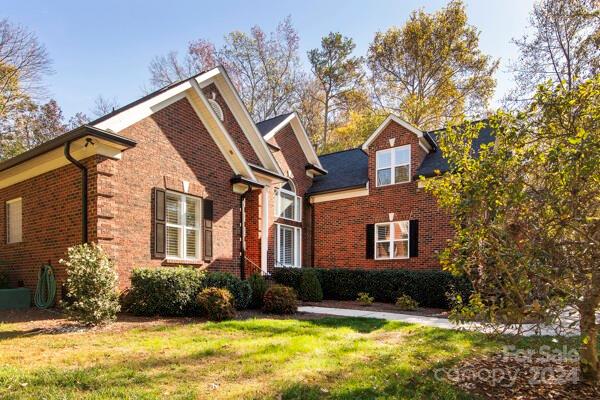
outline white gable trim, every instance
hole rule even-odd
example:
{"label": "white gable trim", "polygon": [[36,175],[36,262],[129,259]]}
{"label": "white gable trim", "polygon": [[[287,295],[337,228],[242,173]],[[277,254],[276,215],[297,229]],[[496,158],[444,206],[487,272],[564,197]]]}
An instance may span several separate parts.
{"label": "white gable trim", "polygon": [[296,112],[293,112],[263,137],[265,141],[271,139],[286,126],[290,124],[303,151],[308,161],[312,164],[321,168],[322,168],[321,164],[307,133],[302,124]]}
{"label": "white gable trim", "polygon": [[390,114],[383,122],[365,142],[362,146],[362,149],[366,151],[368,148],[381,132],[392,122],[394,122],[408,130],[413,133],[418,137],[420,146],[426,151],[429,152],[433,149],[430,144],[426,139],[423,132],[417,128],[400,118],[393,114]]}
{"label": "white gable trim", "polygon": [[190,79],[193,90],[189,94],[188,99],[192,107],[203,124],[207,129],[225,157],[236,174],[240,174],[255,181],[256,179],[251,169],[225,128],[206,98],[199,85],[195,79]]}
{"label": "white gable trim", "polygon": [[280,167],[269,149],[265,140],[260,133],[253,120],[234,87],[226,71],[220,66],[216,68],[221,72],[213,79],[204,81],[199,85],[204,88],[213,82],[221,94],[227,105],[232,112],[237,122],[240,124],[241,128],[264,167],[277,173],[282,174]]}
{"label": "white gable trim", "polygon": [[234,172],[255,181],[255,176],[231,137],[208,102],[201,90],[200,84],[214,79],[222,74],[222,70],[217,67],[196,77],[180,83],[175,86],[113,116],[94,125],[98,128],[115,132],[119,132],[139,121],[182,99],[187,98],[195,112],[219,148]]}

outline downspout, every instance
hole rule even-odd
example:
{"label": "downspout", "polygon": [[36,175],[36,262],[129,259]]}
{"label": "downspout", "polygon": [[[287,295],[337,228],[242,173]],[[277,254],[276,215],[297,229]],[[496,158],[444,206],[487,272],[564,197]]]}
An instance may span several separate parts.
{"label": "downspout", "polygon": [[309,198],[309,203],[311,210],[311,267],[314,268],[315,266],[315,260],[314,262],[315,256],[315,213],[314,204],[310,203],[310,199]]}
{"label": "downspout", "polygon": [[69,161],[73,164],[80,169],[81,173],[82,191],[81,195],[82,209],[82,243],[88,243],[88,172],[87,168],[84,164],[72,157],[70,153],[71,141],[65,143],[64,150],[64,154],[68,161]]}
{"label": "downspout", "polygon": [[240,277],[242,280],[245,279],[245,257],[246,259],[245,252],[245,201],[247,193],[252,190],[248,184],[247,189],[244,193],[240,195],[240,222],[241,240],[240,245],[241,243],[241,250],[240,273]]}

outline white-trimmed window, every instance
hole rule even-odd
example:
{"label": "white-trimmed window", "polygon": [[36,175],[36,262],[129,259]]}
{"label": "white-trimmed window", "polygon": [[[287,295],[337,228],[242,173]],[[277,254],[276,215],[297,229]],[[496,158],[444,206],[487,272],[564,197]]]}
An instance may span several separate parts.
{"label": "white-trimmed window", "polygon": [[294,189],[293,184],[288,181],[283,187],[277,190],[276,195],[276,213],[277,217],[289,220],[300,222],[302,221],[302,201],[301,197],[297,196]]}
{"label": "white-trimmed window", "polygon": [[410,182],[411,166],[411,145],[406,145],[389,149],[377,151],[376,154],[376,174],[377,186],[384,186],[394,184]]}
{"label": "white-trimmed window", "polygon": [[302,233],[301,228],[280,224],[276,224],[276,244],[275,248],[276,266],[293,267],[301,267],[301,237]]}
{"label": "white-trimmed window", "polygon": [[190,260],[196,260],[200,259],[200,243],[201,199],[173,192],[167,192],[166,197],[166,253],[167,259]]}
{"label": "white-trimmed window", "polygon": [[375,224],[375,259],[402,259],[409,258],[409,221],[397,221],[393,222]]}
{"label": "white-trimmed window", "polygon": [[6,229],[7,235],[6,239],[7,243],[15,243],[22,242],[22,198],[16,198],[6,202]]}

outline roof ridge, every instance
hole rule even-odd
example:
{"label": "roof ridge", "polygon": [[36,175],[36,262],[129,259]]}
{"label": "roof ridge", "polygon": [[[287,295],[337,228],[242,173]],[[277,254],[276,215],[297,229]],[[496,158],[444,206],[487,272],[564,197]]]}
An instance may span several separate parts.
{"label": "roof ridge", "polygon": [[361,147],[356,147],[354,148],[353,148],[342,150],[337,151],[329,153],[319,155],[319,157],[322,157],[336,154],[340,153],[345,152],[356,150],[358,150],[362,151]]}

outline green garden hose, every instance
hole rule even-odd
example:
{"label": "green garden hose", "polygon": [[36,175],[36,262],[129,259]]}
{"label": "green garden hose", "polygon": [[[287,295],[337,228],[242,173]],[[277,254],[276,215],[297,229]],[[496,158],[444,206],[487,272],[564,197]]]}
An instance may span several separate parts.
{"label": "green garden hose", "polygon": [[49,265],[43,265],[40,270],[38,276],[38,281],[35,294],[34,301],[36,306],[43,309],[52,306],[54,302],[56,291],[56,282],[53,271],[52,267]]}

